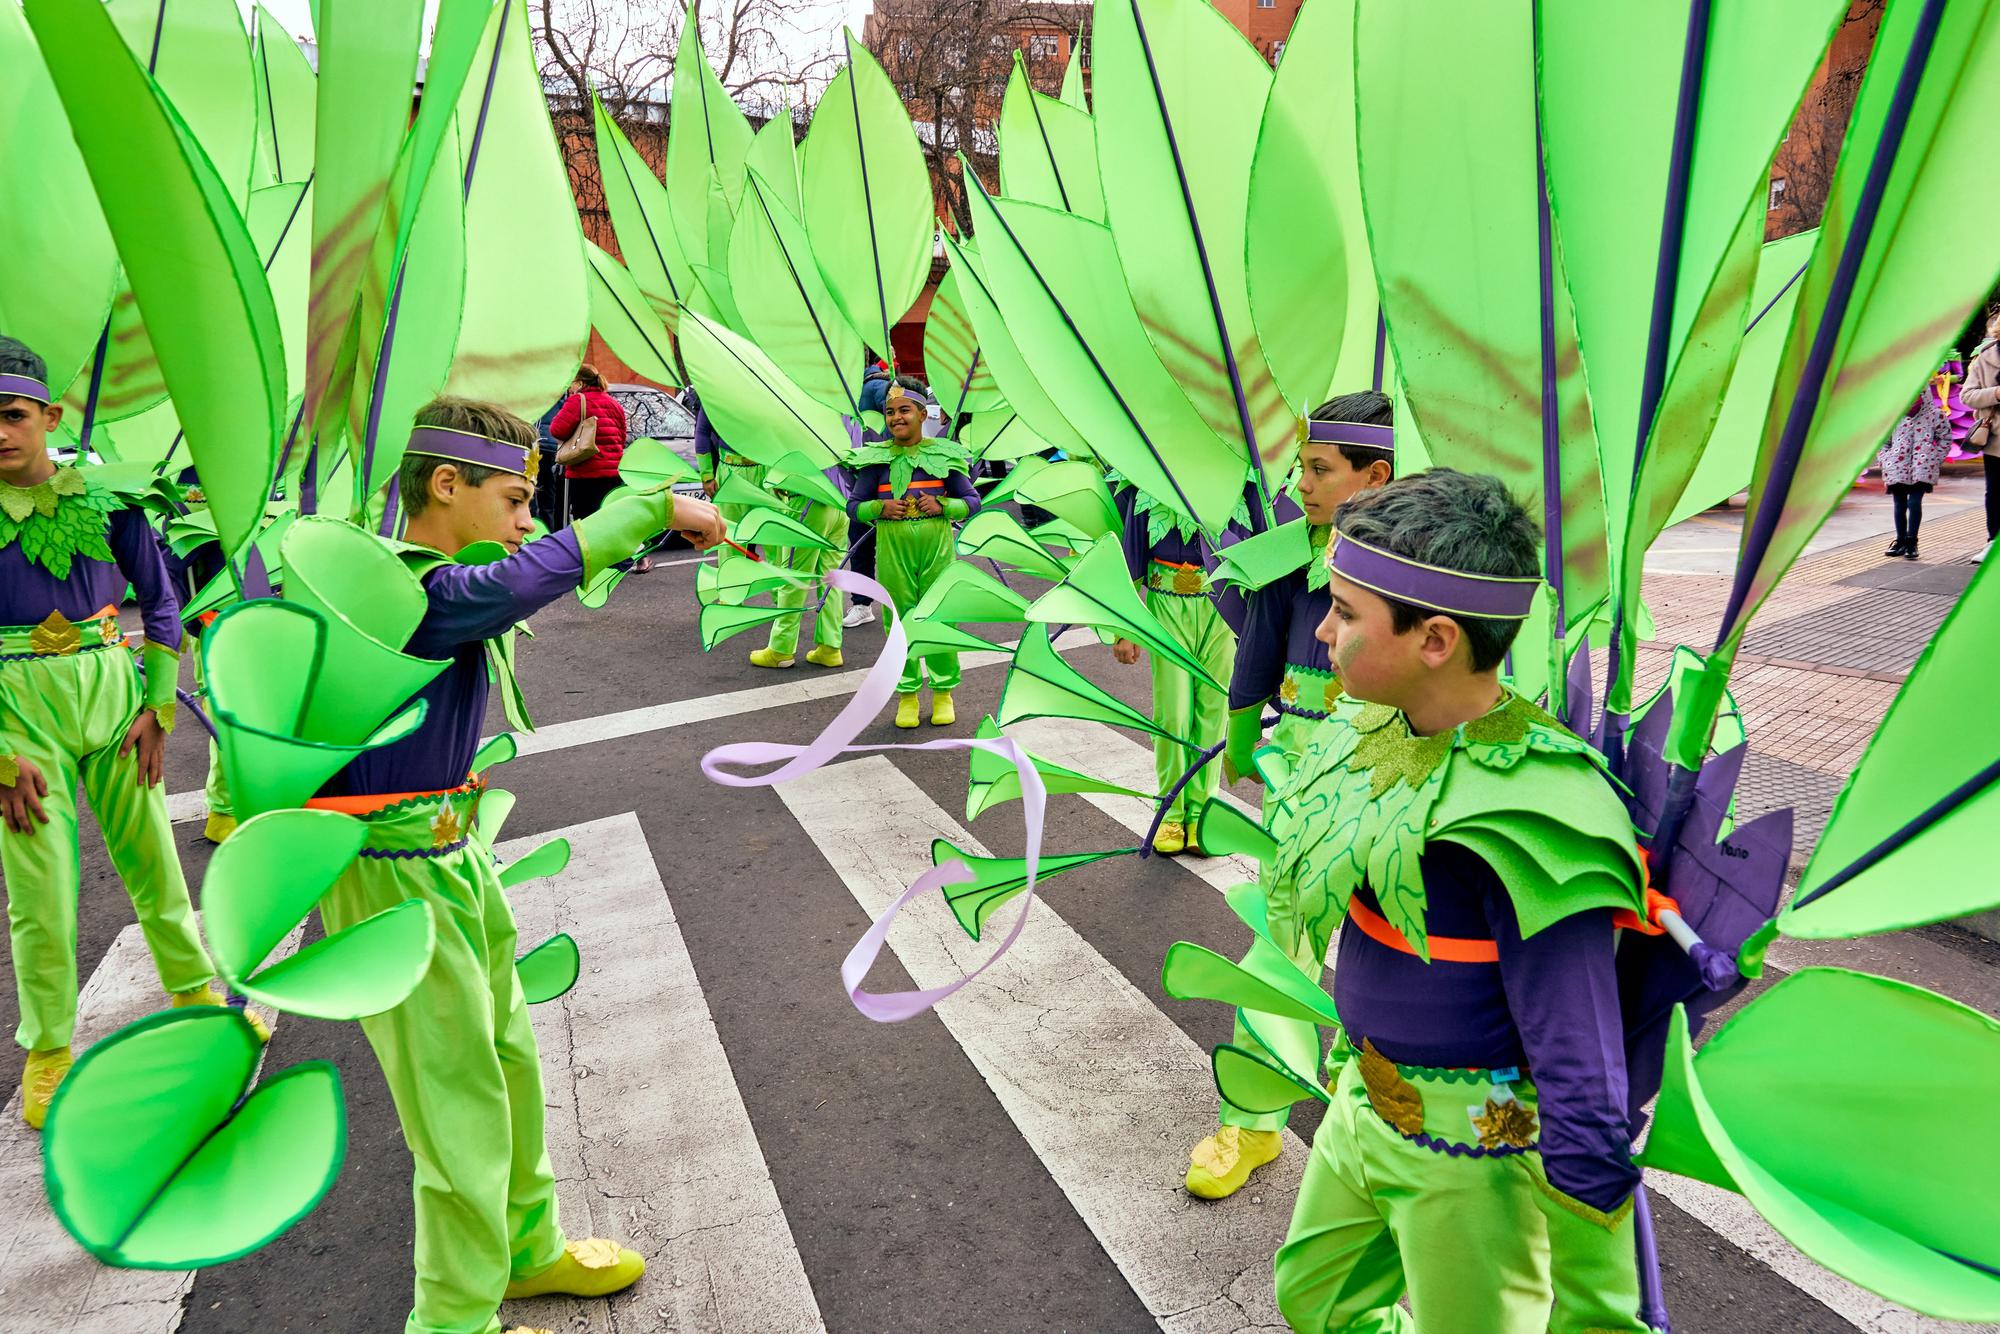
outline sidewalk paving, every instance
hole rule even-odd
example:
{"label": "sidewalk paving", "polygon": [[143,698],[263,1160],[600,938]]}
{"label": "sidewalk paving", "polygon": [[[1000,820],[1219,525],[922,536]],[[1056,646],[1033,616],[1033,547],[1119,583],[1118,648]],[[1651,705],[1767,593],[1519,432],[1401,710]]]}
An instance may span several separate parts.
{"label": "sidewalk paving", "polygon": [[[1979,497],[1984,479],[1976,475],[1947,478],[1927,501],[1918,562],[1883,556],[1892,534],[1889,502],[1875,483],[1858,485],[1754,618],[1737,660],[1731,688],[1748,732],[1750,750],[1737,794],[1743,819],[1788,805],[1795,809],[1794,875],[1801,871],[1838,794],[1914,665],[1979,569],[1970,561],[1986,544]],[[1712,646],[1729,589],[1736,541],[1745,513],[1735,507],[1695,516],[1666,535],[1649,560],[1643,591],[1656,623],[1656,638],[1641,645],[1634,675],[1641,699],[1666,678],[1675,646],[1684,643],[1704,653]],[[1987,914],[1988,921],[1965,923],[1980,934],[2000,941],[2000,914]]]}

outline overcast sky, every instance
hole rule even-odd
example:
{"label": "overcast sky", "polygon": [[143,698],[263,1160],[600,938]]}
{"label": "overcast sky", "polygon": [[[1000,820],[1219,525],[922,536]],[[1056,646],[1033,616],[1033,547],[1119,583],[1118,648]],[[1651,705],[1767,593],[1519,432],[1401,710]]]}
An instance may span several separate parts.
{"label": "overcast sky", "polygon": [[[872,7],[872,0],[784,0],[787,12],[791,14],[800,33],[798,48],[788,54],[801,66],[832,44],[824,35],[829,33],[837,40],[839,24],[846,23],[859,35],[865,18]],[[295,34],[307,33],[311,28],[309,0],[264,0],[265,7]],[[666,7],[666,0],[600,0],[609,9],[622,8],[632,13],[657,14]],[[425,0],[427,29],[437,9],[437,0]],[[239,0],[239,5],[248,13],[252,0]]]}

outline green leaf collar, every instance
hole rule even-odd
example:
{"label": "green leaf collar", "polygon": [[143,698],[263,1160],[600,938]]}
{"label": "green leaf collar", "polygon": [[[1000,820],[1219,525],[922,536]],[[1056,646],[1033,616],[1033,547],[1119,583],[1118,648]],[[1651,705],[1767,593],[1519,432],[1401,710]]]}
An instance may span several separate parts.
{"label": "green leaf collar", "polygon": [[109,517],[126,505],[119,496],[89,480],[72,467],[63,466],[44,482],[25,489],[0,482],[0,546],[19,544],[26,558],[45,567],[56,579],[67,579],[75,557],[111,562],[116,559],[108,543]]}

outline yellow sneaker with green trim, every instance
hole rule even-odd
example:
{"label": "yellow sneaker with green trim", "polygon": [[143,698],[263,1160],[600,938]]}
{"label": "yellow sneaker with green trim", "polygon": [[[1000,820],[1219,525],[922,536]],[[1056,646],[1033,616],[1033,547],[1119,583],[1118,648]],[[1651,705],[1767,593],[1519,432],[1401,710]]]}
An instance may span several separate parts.
{"label": "yellow sneaker with green trim", "polygon": [[43,1129],[49,1107],[57,1089],[75,1062],[69,1046],[31,1051],[27,1055],[21,1083],[23,1092],[22,1111],[24,1121],[33,1129]]}
{"label": "yellow sneaker with green trim", "polygon": [[1194,1147],[1185,1181],[1188,1192],[1199,1198],[1214,1200],[1228,1197],[1240,1189],[1255,1169],[1277,1158],[1282,1150],[1281,1132],[1256,1130],[1233,1126],[1224,1126]]}
{"label": "yellow sneaker with green trim", "polygon": [[555,1294],[589,1297],[599,1297],[620,1291],[636,1283],[645,1271],[645,1260],[637,1252],[605,1239],[567,1240],[563,1255],[550,1267],[535,1275],[510,1281],[503,1296],[508,1300]]}
{"label": "yellow sneaker with green trim", "polygon": [[[185,992],[171,993],[171,1003],[174,1009],[201,1006],[226,1006],[226,999],[211,983]],[[269,1044],[271,1033],[265,1021],[257,1014],[246,1006],[240,1009],[261,1043]]]}

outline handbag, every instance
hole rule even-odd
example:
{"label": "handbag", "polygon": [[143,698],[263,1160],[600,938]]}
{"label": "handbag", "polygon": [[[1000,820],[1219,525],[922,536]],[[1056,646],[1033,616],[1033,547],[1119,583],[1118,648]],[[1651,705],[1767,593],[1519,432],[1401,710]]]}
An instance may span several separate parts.
{"label": "handbag", "polygon": [[593,458],[598,452],[596,437],[598,424],[597,419],[586,412],[570,438],[559,446],[556,456],[556,462],[566,467]]}

